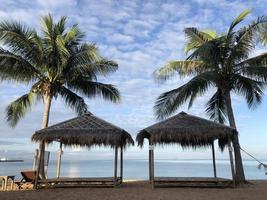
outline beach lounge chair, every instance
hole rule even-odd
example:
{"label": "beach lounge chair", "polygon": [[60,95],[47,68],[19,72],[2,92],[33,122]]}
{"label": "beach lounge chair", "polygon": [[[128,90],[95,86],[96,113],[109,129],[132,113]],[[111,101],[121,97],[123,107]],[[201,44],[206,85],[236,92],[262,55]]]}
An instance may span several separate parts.
{"label": "beach lounge chair", "polygon": [[21,181],[16,183],[18,185],[19,189],[31,189],[33,186],[36,176],[37,172],[35,171],[21,171],[21,173],[22,177],[23,177]]}

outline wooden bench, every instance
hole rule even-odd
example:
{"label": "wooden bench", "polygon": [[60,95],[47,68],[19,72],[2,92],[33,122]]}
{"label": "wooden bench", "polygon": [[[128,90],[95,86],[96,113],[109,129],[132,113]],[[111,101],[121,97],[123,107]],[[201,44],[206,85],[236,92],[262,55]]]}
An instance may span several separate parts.
{"label": "wooden bench", "polygon": [[86,178],[67,178],[61,177],[63,178],[56,178],[40,180],[38,182],[38,188],[47,188],[66,187],[115,187],[122,184],[122,179],[119,177],[118,177],[115,182],[113,177],[106,177]]}
{"label": "wooden bench", "polygon": [[2,189],[3,191],[7,191],[7,185],[9,180],[11,180],[11,190],[13,190],[15,176],[11,176],[7,175],[9,176],[0,176],[0,178],[2,181]]}
{"label": "wooden bench", "polygon": [[233,187],[233,181],[229,179],[222,178],[202,177],[155,177],[154,179],[154,183],[155,187],[213,187],[217,188],[224,187]]}

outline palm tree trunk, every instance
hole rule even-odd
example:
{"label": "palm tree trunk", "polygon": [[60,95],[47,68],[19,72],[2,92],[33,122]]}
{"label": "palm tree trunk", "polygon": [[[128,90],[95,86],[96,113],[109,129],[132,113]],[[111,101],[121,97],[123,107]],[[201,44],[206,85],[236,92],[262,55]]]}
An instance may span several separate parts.
{"label": "palm tree trunk", "polygon": [[[43,114],[42,123],[41,128],[46,128],[48,126],[49,118],[51,103],[52,98],[51,95],[44,95],[44,102],[45,106]],[[45,144],[46,143],[42,142],[39,145],[39,149],[40,155],[39,153],[40,159],[39,174],[42,179],[44,179],[46,178],[45,175],[44,160]]]}
{"label": "palm tree trunk", "polygon": [[[235,179],[236,183],[244,183],[245,181],[245,177],[242,160],[240,149],[238,134],[234,134],[233,140],[233,144],[235,159]],[[227,91],[225,95],[226,97],[226,99],[227,113],[230,126],[236,129],[236,125],[233,111],[232,107],[230,91]]]}

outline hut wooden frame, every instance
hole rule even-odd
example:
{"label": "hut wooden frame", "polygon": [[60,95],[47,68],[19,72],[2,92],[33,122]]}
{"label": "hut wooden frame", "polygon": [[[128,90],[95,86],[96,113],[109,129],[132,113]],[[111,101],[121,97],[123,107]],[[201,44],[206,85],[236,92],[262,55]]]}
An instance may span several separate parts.
{"label": "hut wooden frame", "polygon": [[[43,187],[86,187],[84,186],[93,187],[115,187],[121,185],[123,182],[123,152],[126,147],[135,144],[130,134],[116,126],[97,117],[90,113],[88,113],[83,115],[49,127],[36,131],[32,137],[32,141],[48,144],[55,142],[59,142],[59,147],[57,169],[56,178],[53,178],[41,180],[36,179],[34,185],[35,189]],[[96,146],[108,146],[114,149],[114,177],[100,177],[92,178],[94,177],[74,178],[60,178],[60,170],[62,154],[62,145],[69,146],[78,146],[90,148]],[[118,174],[118,152],[120,149],[120,166],[119,177]],[[39,178],[40,166],[38,163],[37,174]],[[38,159],[39,164],[42,156],[41,154]]]}
{"label": "hut wooden frame", "polygon": [[[235,187],[235,168],[233,160],[233,153],[232,142],[233,134],[237,134],[236,130],[230,127],[210,121],[205,119],[190,115],[184,112],[182,112],[177,115],[148,127],[139,132],[136,138],[139,146],[143,147],[144,139],[148,139],[149,143],[149,178],[152,188],[157,187]],[[164,145],[166,144],[177,144],[185,148],[211,147],[212,151],[213,171],[213,177],[155,177],[154,162],[154,149],[156,145]],[[221,178],[217,177],[216,164],[214,145],[214,140],[218,140],[219,146],[222,150],[228,146],[232,179]]]}

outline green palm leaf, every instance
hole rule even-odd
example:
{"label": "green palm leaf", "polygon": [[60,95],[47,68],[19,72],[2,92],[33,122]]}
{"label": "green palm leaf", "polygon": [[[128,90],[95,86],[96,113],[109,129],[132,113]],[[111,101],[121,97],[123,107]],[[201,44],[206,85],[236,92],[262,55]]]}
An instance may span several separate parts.
{"label": "green palm leaf", "polygon": [[85,36],[83,32],[81,32],[77,25],[74,25],[72,28],[67,31],[67,33],[65,33],[63,37],[64,37],[64,40],[68,47],[70,47],[70,48],[74,46],[74,45],[78,45],[82,40]]}
{"label": "green palm leaf", "polygon": [[22,57],[18,55],[16,55],[8,51],[1,49],[0,50],[0,77],[3,76],[7,78],[8,79],[17,81],[30,82],[37,79],[38,78],[42,78],[42,76],[41,72],[37,69],[30,63]]}
{"label": "green palm leaf", "polygon": [[238,15],[233,21],[230,26],[228,31],[228,35],[232,32],[236,25],[237,25],[241,22],[251,13],[251,9],[246,9],[248,10],[245,10]]}
{"label": "green palm leaf", "polygon": [[266,23],[267,22],[267,18],[265,17],[259,17],[258,19],[252,22],[249,26],[241,28],[241,29],[234,34],[235,43],[231,52],[230,58],[233,58],[238,61],[246,59],[250,56],[251,51],[255,48],[257,36],[257,34],[261,29],[262,25]]}
{"label": "green palm leaf", "polygon": [[255,107],[261,103],[263,94],[263,89],[266,84],[265,82],[257,81],[250,78],[245,77],[240,75],[235,75],[235,79],[236,81],[234,85],[234,91],[236,92],[245,98],[249,107],[249,108],[254,107]]}
{"label": "green palm leaf", "polygon": [[3,44],[3,45],[7,46],[10,51],[14,52],[18,55],[27,58],[29,62],[36,64],[36,63],[40,62],[40,57],[41,51],[36,43],[36,40],[38,40],[37,32],[33,30],[25,25],[21,23],[12,21],[10,22],[6,21],[2,21],[1,23],[0,21],[0,39]]}
{"label": "green palm leaf", "polygon": [[87,105],[82,97],[73,92],[67,88],[63,86],[62,86],[59,93],[64,100],[67,106],[68,106],[74,110],[79,115],[81,115],[87,112],[88,108]]}
{"label": "green palm leaf", "polygon": [[216,36],[216,32],[209,30],[204,31],[200,31],[196,28],[192,27],[188,28],[185,28],[184,32],[185,32],[186,37],[188,41],[185,47],[185,52],[188,53],[193,50],[197,48],[205,43],[210,40],[214,39]]}
{"label": "green palm leaf", "polygon": [[83,78],[81,78],[74,81],[72,82],[67,86],[82,94],[90,98],[98,96],[104,98],[102,99],[108,100],[112,102],[116,103],[120,101],[120,94],[118,90],[112,85],[110,84],[106,84],[94,81],[89,81]]}
{"label": "green palm leaf", "polygon": [[210,118],[211,119],[217,122],[221,123],[225,123],[226,121],[227,112],[225,98],[224,100],[223,94],[221,90],[222,89],[217,89],[217,90],[208,102],[207,101],[206,107],[206,111]]}
{"label": "green palm leaf", "polygon": [[257,56],[244,60],[236,65],[241,67],[239,68],[241,69],[243,67],[258,67],[262,66],[263,67],[267,67],[267,53],[263,53],[263,54]]}
{"label": "green palm leaf", "polygon": [[178,73],[181,76],[191,75],[196,74],[199,72],[203,71],[205,67],[204,63],[200,61],[168,61],[166,65],[159,69],[154,72],[154,77],[158,80],[166,80]]}
{"label": "green palm leaf", "polygon": [[34,102],[36,96],[33,92],[29,92],[29,93],[24,95],[20,97],[16,100],[9,104],[7,108],[6,107],[7,118],[7,122],[8,122],[10,126],[14,127],[21,118],[24,117],[27,112],[28,111],[30,110]]}
{"label": "green palm leaf", "polygon": [[188,100],[190,100],[189,107],[190,107],[195,99],[196,96],[202,96],[208,89],[208,88],[214,84],[213,79],[217,78],[216,77],[216,74],[212,71],[207,71],[197,75],[193,78],[187,83],[173,90],[164,93],[159,96],[154,107],[155,112],[158,119],[162,119],[172,114],[177,108],[183,104]]}

